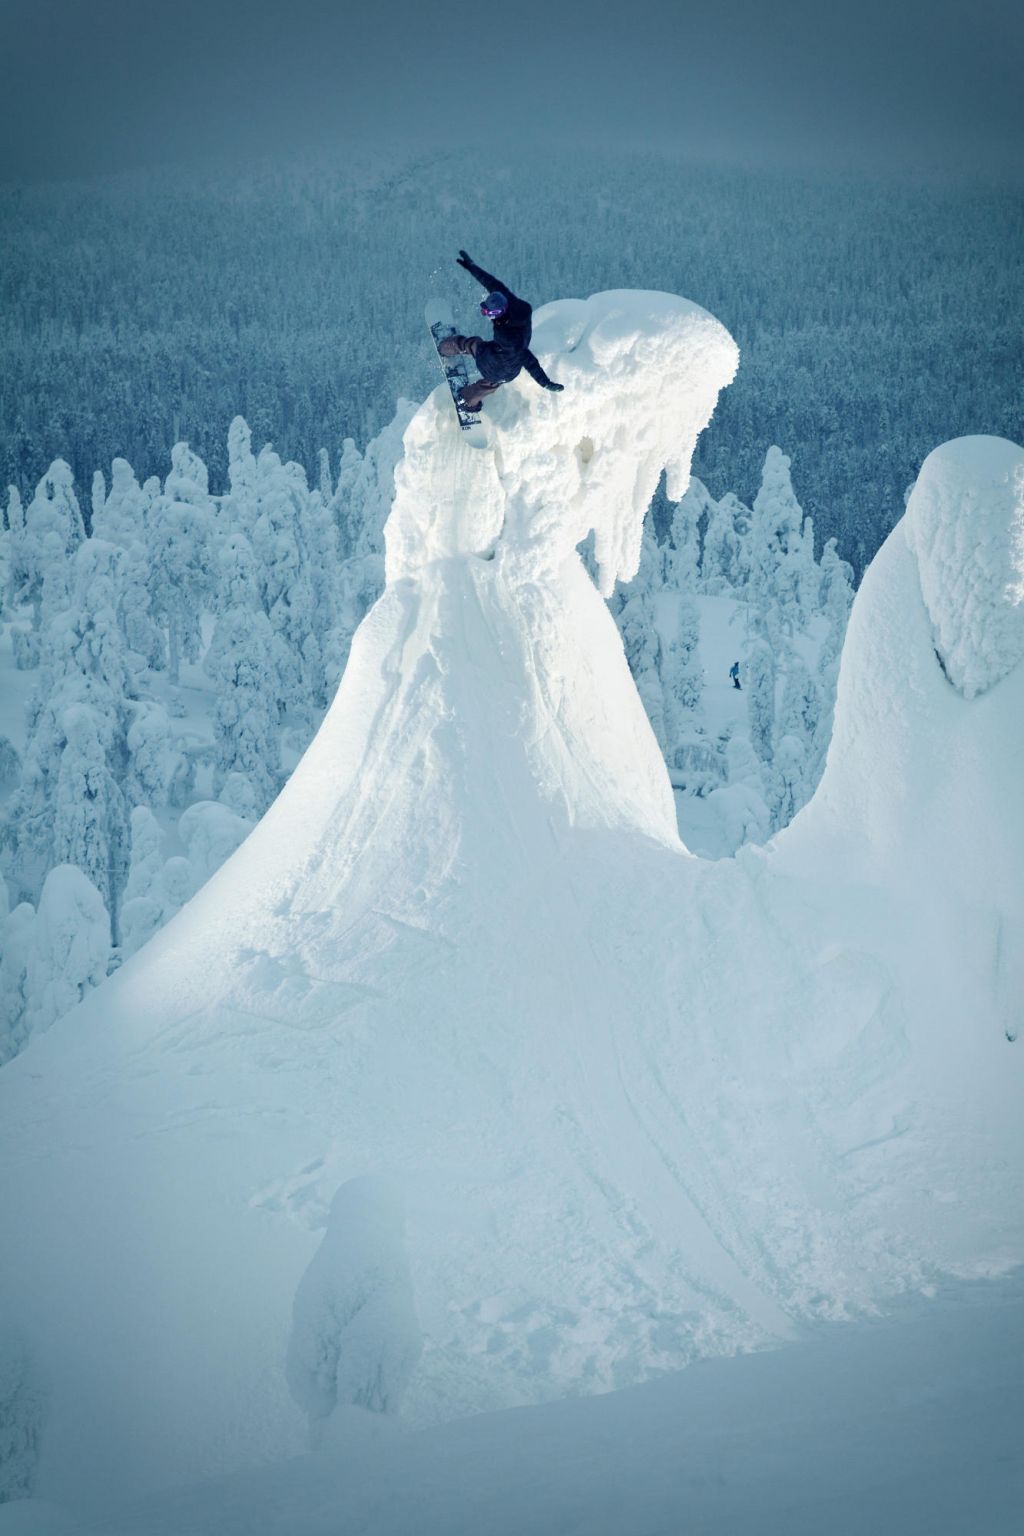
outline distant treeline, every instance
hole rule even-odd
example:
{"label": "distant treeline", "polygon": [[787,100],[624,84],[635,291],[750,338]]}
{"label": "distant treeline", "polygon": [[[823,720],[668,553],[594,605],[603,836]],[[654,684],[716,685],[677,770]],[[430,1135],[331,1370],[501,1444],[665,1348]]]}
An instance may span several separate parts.
{"label": "distant treeline", "polygon": [[189,175],[177,170],[101,181],[0,188],[0,222],[5,252],[0,279],[0,471],[27,494],[55,456],[66,458],[84,488],[96,468],[124,455],[142,478],[167,471],[167,444],[184,437],[224,485],[226,425],[242,413],[255,437],[314,471],[318,447],[352,437],[362,446],[392,418],[397,396],[420,397],[437,379],[422,323],[423,301],[438,290],[456,299],[460,321],[472,325],[476,289],[452,264],[460,245],[535,302],[620,286],[666,289],[698,300],[730,328],[742,348],[742,365],[699,448],[694,470],[714,492],[754,496],[768,445],[778,444],[799,466],[798,494],[822,541],[836,535],[859,572],[903,510],[903,493],[930,448],[956,435],[987,432],[1020,439],[1024,386],[1024,202],[1012,193],[950,185],[904,186],[698,169],[653,157],[571,157],[555,154],[503,163],[444,153],[396,171],[306,166]]}

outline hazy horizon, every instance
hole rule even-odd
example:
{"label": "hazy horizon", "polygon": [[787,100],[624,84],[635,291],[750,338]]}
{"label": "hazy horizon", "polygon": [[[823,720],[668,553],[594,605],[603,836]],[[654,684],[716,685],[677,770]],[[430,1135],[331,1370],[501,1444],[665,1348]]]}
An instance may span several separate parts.
{"label": "hazy horizon", "polygon": [[338,155],[379,145],[403,153],[459,143],[505,155],[528,147],[645,149],[760,167],[913,172],[922,168],[999,180],[1020,172],[1024,139],[1024,23],[1020,7],[1005,0],[868,3],[827,12],[809,0],[791,0],[770,10],[750,0],[720,0],[713,10],[667,0],[639,0],[627,7],[524,1],[515,11],[484,18],[451,4],[431,14],[406,0],[379,11],[298,0],[284,12],[263,0],[241,5],[184,0],[143,9],[125,0],[4,0],[2,24],[6,71],[0,106],[0,175],[4,180],[72,178],[179,162],[300,154]]}

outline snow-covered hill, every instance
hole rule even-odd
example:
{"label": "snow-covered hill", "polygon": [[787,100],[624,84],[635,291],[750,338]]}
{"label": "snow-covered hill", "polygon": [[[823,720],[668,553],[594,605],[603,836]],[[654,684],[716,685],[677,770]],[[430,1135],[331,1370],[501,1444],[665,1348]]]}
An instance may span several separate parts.
{"label": "snow-covered hill", "polygon": [[643,516],[663,466],[680,494],[694,443],[736,367],[735,345],[709,314],[666,294],[616,293],[552,305],[537,314],[536,350],[567,387],[557,400],[518,383],[496,397],[483,447],[465,442],[439,389],[410,421],[387,533],[387,588],[358,631],[339,694],[312,747],[254,834],[183,911],[111,980],[0,1074],[0,1125],[10,1178],[0,1201],[6,1248],[3,1313],[19,1365],[3,1414],[29,1452],[39,1429],[39,1492],[88,1502],[229,1470],[341,1433],[352,1406],[405,1414],[414,1423],[628,1385],[695,1360],[789,1338],[802,1318],[843,1318],[946,1272],[991,1275],[1021,1260],[1020,1067],[1010,1003],[1019,992],[1022,819],[1012,788],[1021,714],[1021,449],[978,438],[939,450],[858,595],[841,674],[835,738],[819,794],[770,848],[707,864],[679,843],[670,781],[607,610],[575,550],[591,530],[602,592],[637,568]]}

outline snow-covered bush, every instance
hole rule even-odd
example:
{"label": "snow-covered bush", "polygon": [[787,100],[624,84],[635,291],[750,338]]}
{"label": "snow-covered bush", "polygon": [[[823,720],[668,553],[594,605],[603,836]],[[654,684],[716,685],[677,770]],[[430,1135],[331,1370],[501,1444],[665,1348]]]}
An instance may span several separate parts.
{"label": "snow-covered bush", "polygon": [[395,1414],[422,1349],[422,1337],[416,1314],[404,1238],[404,1219],[400,1198],[389,1181],[368,1176],[348,1181],[334,1195],[322,1241],[297,1288],[286,1360],[287,1378],[293,1397],[308,1417],[315,1444],[337,1408],[349,1405],[376,1413]]}
{"label": "snow-covered bush", "polygon": [[224,804],[208,801],[195,803],[185,811],[178,822],[179,836],[186,847],[197,887],[209,878],[241,843],[251,830],[253,824],[237,815]]}
{"label": "snow-covered bush", "polygon": [[111,955],[110,921],[101,896],[79,868],[63,864],[51,870],[46,879],[27,948],[25,985],[26,997],[25,1025],[28,1035],[45,1029],[80,1001],[84,995],[106,977]]}
{"label": "snow-covered bush", "polygon": [[59,566],[75,551],[85,538],[85,528],[74,488],[71,467],[62,459],[56,459],[40,482],[28,507],[23,509],[20,497],[13,487],[8,506],[8,519],[10,531],[9,600],[13,607],[31,603],[34,629],[41,625],[43,589],[48,572]]}

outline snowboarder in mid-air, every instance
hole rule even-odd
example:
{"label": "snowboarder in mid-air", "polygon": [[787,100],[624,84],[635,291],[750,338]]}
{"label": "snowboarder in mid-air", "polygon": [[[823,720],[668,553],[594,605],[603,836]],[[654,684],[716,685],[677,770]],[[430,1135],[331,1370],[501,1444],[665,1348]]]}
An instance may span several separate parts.
{"label": "snowboarder in mid-air", "polygon": [[532,333],[532,306],[517,296],[502,282],[476,265],[465,250],[460,250],[457,260],[488,292],[480,306],[481,313],[493,323],[493,339],[455,334],[440,342],[437,349],[444,358],[460,354],[471,355],[482,377],[464,386],[460,392],[460,402],[467,410],[478,411],[484,398],[517,376],[524,367],[539,386],[551,391],[560,391],[565,387],[550,380],[529,347]]}

